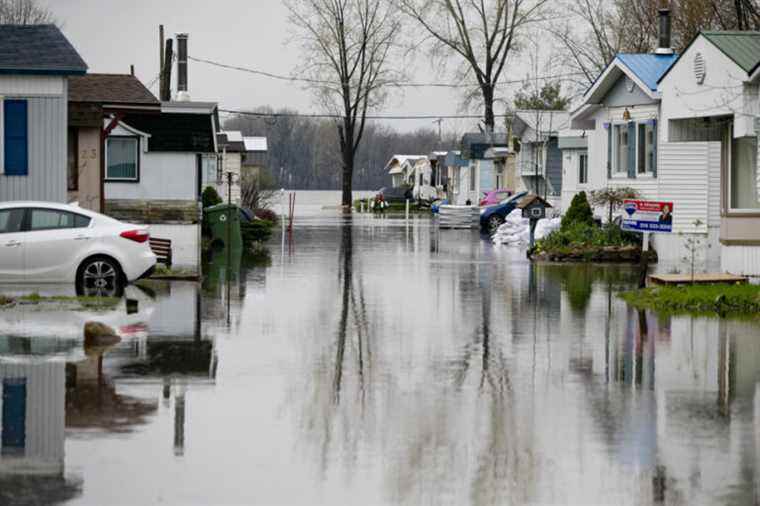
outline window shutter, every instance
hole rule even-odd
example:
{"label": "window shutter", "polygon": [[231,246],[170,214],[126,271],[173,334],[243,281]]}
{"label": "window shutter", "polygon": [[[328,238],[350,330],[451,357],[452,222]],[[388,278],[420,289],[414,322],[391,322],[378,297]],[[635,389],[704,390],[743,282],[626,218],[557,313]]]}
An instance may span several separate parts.
{"label": "window shutter", "polygon": [[629,122],[628,125],[628,173],[627,171],[628,178],[636,178],[636,173],[637,169],[636,164],[636,154],[637,146],[636,139],[637,127],[635,122]]}
{"label": "window shutter", "polygon": [[23,176],[28,175],[28,113],[26,100],[4,100],[4,165],[5,175],[12,176]]}
{"label": "window shutter", "polygon": [[613,141],[613,131],[612,133],[613,128],[611,124],[608,127],[608,133],[607,156],[607,178],[611,180],[612,174],[612,163]]}
{"label": "window shutter", "polygon": [[653,152],[652,171],[653,177],[657,177],[658,150],[658,142],[657,119],[653,120],[652,119],[653,142]]}

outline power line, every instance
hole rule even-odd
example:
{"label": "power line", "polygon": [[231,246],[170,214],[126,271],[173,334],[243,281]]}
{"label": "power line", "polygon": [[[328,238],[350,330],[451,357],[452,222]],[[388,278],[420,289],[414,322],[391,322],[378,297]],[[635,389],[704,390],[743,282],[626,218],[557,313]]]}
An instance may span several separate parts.
{"label": "power line", "polygon": [[[339,114],[305,113],[271,113],[224,109],[217,110],[222,114],[260,117],[265,118],[300,118],[323,119],[341,119],[345,116]],[[367,115],[364,119],[371,120],[416,120],[461,119],[482,119],[483,115]],[[493,115],[498,118],[510,115]]]}
{"label": "power line", "polygon": [[[225,69],[238,71],[278,80],[290,82],[297,82],[309,84],[340,86],[340,82],[334,81],[288,76],[283,75],[241,66],[227,64],[207,59],[189,56],[188,59],[196,62],[203,63]],[[455,83],[427,83],[405,82],[388,82],[388,86],[403,88],[470,88],[477,87],[477,84]],[[493,86],[507,86],[517,84],[522,84],[530,80],[559,80],[576,76],[583,75],[583,73],[577,72],[546,76],[539,76],[516,80],[501,80]]]}

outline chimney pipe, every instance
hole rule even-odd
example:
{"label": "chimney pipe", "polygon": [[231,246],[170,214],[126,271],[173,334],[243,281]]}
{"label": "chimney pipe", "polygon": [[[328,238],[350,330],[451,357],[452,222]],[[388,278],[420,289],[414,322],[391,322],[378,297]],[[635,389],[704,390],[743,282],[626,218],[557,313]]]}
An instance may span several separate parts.
{"label": "chimney pipe", "polygon": [[670,9],[665,8],[663,9],[659,9],[659,45],[656,51],[656,54],[661,55],[672,55],[674,52],[672,48],[671,37],[672,32],[671,15]]}
{"label": "chimney pipe", "polygon": [[176,34],[178,56],[177,61],[178,65],[177,98],[178,101],[189,101],[190,97],[188,90],[187,46],[188,40],[188,34],[184,33]]}
{"label": "chimney pipe", "polygon": [[135,71],[134,66],[132,63],[130,66],[130,75],[133,76],[135,75]]}

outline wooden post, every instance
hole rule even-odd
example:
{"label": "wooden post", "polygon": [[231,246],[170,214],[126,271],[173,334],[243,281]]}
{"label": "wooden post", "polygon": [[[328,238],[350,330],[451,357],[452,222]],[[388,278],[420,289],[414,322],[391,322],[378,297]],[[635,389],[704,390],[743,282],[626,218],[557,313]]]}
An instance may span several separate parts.
{"label": "wooden post", "polygon": [[164,73],[165,67],[164,50],[165,52],[164,43],[164,26],[159,24],[159,89],[159,96],[164,88]]}

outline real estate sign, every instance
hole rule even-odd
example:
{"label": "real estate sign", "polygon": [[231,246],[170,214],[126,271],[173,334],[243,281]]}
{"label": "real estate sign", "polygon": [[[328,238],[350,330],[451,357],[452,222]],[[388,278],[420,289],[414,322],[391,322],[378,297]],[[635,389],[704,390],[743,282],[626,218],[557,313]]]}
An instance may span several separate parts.
{"label": "real estate sign", "polygon": [[622,229],[627,231],[642,232],[650,232],[671,233],[673,220],[673,202],[667,202],[648,201],[638,200],[625,200],[623,208],[625,213],[623,217]]}

